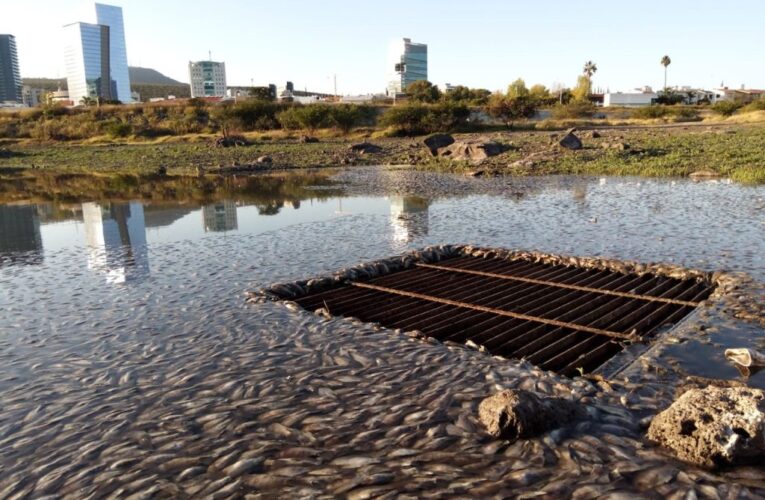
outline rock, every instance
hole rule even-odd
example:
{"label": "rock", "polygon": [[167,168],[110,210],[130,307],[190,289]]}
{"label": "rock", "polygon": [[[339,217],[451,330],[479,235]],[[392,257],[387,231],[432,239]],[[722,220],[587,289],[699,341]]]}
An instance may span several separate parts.
{"label": "rock", "polygon": [[572,128],[567,131],[564,136],[559,142],[559,145],[565,148],[572,150],[577,150],[582,149],[583,145],[580,139],[574,134],[575,128]]}
{"label": "rock", "polygon": [[320,142],[318,138],[310,136],[304,135],[298,139],[298,142],[303,143],[318,143]]}
{"label": "rock", "polygon": [[350,145],[350,150],[355,152],[359,152],[363,154],[373,153],[380,153],[384,150],[381,147],[371,143],[365,142],[361,143]]}
{"label": "rock", "polygon": [[523,390],[505,390],[483,400],[479,406],[479,418],[491,436],[512,440],[530,437],[561,426],[584,416],[586,413],[582,407],[567,399],[541,397],[531,392]]}
{"label": "rock", "polygon": [[163,177],[167,175],[167,170],[166,166],[162,165],[156,169],[155,175],[156,174],[158,176]]}
{"label": "rock", "polygon": [[0,148],[0,158],[11,158],[14,156],[14,152],[13,152],[6,148]]}
{"label": "rock", "polygon": [[437,156],[439,149],[449,146],[455,142],[454,138],[448,134],[434,134],[422,140],[433,156]]}
{"label": "rock", "polygon": [[604,149],[626,150],[631,149],[629,145],[623,142],[615,142],[611,143],[607,142],[603,142],[602,144],[601,142],[601,148]]}
{"label": "rock", "polygon": [[267,156],[261,156],[257,158],[256,163],[261,164],[271,164],[273,160],[272,159],[271,157],[266,155]]}
{"label": "rock", "polygon": [[712,468],[738,463],[765,456],[765,391],[746,387],[723,387],[709,386],[702,389],[690,389],[677,399],[670,407],[653,418],[646,437],[673,451],[678,458],[696,465]]}
{"label": "rock", "polygon": [[692,179],[716,178],[720,177],[719,173],[709,170],[701,170],[699,171],[695,171],[688,176]]}
{"label": "rock", "polygon": [[465,175],[472,177],[482,177],[486,175],[486,171],[481,169],[477,169],[479,170],[474,170],[465,172]]}
{"label": "rock", "polygon": [[244,146],[247,144],[246,139],[242,136],[230,136],[226,137],[220,137],[215,140],[215,147],[233,147]]}
{"label": "rock", "polygon": [[459,141],[437,150],[437,155],[441,157],[449,158],[462,161],[470,161],[475,163],[479,163],[487,158],[501,154],[503,152],[503,148],[500,144],[495,142],[473,141],[469,142]]}
{"label": "rock", "polygon": [[600,138],[601,136],[601,135],[598,131],[594,130],[589,134],[590,138]]}

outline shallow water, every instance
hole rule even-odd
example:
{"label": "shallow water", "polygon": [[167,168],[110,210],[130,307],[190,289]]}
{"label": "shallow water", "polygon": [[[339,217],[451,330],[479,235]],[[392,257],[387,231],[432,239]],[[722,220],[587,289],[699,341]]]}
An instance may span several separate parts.
{"label": "shallow water", "polygon": [[[678,481],[680,465],[666,482],[645,472],[665,466],[665,459],[635,455],[643,446],[632,429],[615,455],[600,451],[600,464],[576,461],[544,441],[532,441],[529,449],[495,449],[471,427],[475,405],[495,384],[546,383],[541,392],[567,394],[574,386],[515,363],[500,362],[477,353],[423,344],[338,320],[327,321],[275,305],[245,305],[243,293],[276,281],[291,281],[431,244],[463,243],[677,264],[698,269],[743,271],[765,282],[765,189],[728,183],[612,178],[475,179],[400,170],[358,169],[338,172],[345,195],[328,197],[317,187],[298,201],[255,205],[228,199],[204,206],[141,203],[24,204],[0,207],[0,497],[16,492],[131,493],[162,484],[155,493],[199,495],[217,492],[278,491],[289,481],[292,492],[304,497],[322,491],[363,493],[362,488],[389,488],[458,493],[508,482],[533,492],[553,485],[609,491],[601,481],[607,465],[629,456],[646,467],[611,482],[611,488],[654,492],[657,482],[669,494],[691,486]],[[715,376],[728,369],[718,346],[704,343],[698,351],[714,360],[686,359],[690,373]],[[266,461],[244,475],[224,470],[235,462],[255,457]],[[749,336],[731,335],[738,342],[761,342],[762,328],[750,325]],[[160,468],[160,463],[191,456],[175,468]],[[523,459],[514,466],[504,458],[513,452]],[[193,462],[205,466],[179,477]],[[565,446],[618,446],[569,442]],[[752,378],[756,386],[765,382],[760,374]],[[370,480],[352,483],[354,475]]]}

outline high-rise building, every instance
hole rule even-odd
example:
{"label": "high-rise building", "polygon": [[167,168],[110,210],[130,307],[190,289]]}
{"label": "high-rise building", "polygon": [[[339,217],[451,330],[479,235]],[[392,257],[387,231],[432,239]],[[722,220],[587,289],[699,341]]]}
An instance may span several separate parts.
{"label": "high-rise building", "polygon": [[124,103],[132,102],[128,69],[122,11],[120,7],[99,4],[95,4],[97,23],[78,22],[64,26],[65,38],[65,64],[69,95],[69,99],[76,105],[80,104],[83,98],[120,101]]}
{"label": "high-rise building", "polygon": [[413,43],[408,37],[401,40],[397,40],[392,43],[390,48],[389,67],[390,77],[387,90],[389,94],[393,96],[405,92],[408,85],[416,81],[424,80],[428,80],[427,61],[427,45],[420,43]]}
{"label": "high-rise building", "polygon": [[225,62],[206,61],[189,62],[189,73],[191,93],[191,98],[204,97],[226,97],[226,81]]}
{"label": "high-rise building", "polygon": [[82,203],[82,210],[86,242],[88,249],[88,267],[104,274],[108,283],[114,284],[141,280],[150,274],[143,205],[137,201],[128,203]]}
{"label": "high-rise building", "polygon": [[205,232],[218,232],[235,230],[238,228],[237,213],[237,208],[235,202],[228,200],[224,201],[202,207],[203,221]]}
{"label": "high-rise building", "polygon": [[8,34],[0,34],[0,102],[6,101],[21,102],[22,98],[22,81],[20,75],[15,36]]}

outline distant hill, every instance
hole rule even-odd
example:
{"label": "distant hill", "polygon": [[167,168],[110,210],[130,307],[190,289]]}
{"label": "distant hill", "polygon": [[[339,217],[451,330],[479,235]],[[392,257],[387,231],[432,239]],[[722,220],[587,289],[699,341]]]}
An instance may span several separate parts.
{"label": "distant hill", "polygon": [[170,78],[155,70],[150,68],[134,67],[129,67],[129,76],[131,84],[142,85],[163,85],[172,86],[189,85]]}
{"label": "distant hill", "polygon": [[[129,75],[131,82],[131,90],[139,92],[143,101],[158,97],[165,97],[169,95],[173,95],[179,98],[186,98],[190,97],[190,89],[187,83],[180,82],[166,76],[155,70],[150,68],[134,67],[129,67]],[[66,79],[37,78],[23,78],[23,84],[35,88],[39,88],[49,91],[54,91],[60,89],[67,90],[67,83]]]}

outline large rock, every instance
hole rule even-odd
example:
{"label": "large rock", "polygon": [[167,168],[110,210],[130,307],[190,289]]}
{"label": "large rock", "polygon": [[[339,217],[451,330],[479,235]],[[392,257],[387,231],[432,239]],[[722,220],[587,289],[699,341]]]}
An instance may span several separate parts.
{"label": "large rock", "polygon": [[475,163],[479,163],[487,158],[501,154],[504,148],[499,144],[495,142],[473,141],[470,142],[458,141],[450,145],[437,150],[438,156],[462,161],[469,161]]}
{"label": "large rock", "polygon": [[486,428],[489,434],[496,437],[511,440],[530,437],[562,426],[585,415],[584,409],[572,401],[558,398],[541,397],[532,392],[521,390],[505,390],[483,400],[479,406],[479,418]]}
{"label": "large rock", "polygon": [[648,438],[669,449],[680,459],[697,465],[712,468],[749,460],[765,456],[765,391],[745,387],[722,387],[711,386],[701,389],[690,389],[683,394],[667,409],[654,418],[648,430]]}
{"label": "large rock", "polygon": [[374,153],[380,153],[384,150],[380,146],[367,142],[360,143],[351,145],[349,149],[354,152],[358,152],[363,154]]}
{"label": "large rock", "polygon": [[572,128],[567,131],[564,136],[559,142],[559,145],[565,148],[572,150],[580,150],[583,146],[582,142],[573,132],[577,129]]}
{"label": "large rock", "polygon": [[437,156],[439,148],[440,149],[451,145],[456,141],[451,135],[447,134],[434,134],[424,139],[424,143],[429,150],[433,156]]}

